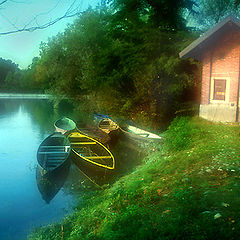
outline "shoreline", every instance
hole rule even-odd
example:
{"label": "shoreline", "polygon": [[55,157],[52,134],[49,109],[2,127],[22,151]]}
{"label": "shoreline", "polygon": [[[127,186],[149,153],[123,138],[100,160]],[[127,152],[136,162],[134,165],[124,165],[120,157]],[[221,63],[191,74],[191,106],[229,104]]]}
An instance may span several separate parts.
{"label": "shoreline", "polygon": [[52,98],[52,95],[48,94],[26,94],[10,93],[0,93],[0,99],[48,99]]}

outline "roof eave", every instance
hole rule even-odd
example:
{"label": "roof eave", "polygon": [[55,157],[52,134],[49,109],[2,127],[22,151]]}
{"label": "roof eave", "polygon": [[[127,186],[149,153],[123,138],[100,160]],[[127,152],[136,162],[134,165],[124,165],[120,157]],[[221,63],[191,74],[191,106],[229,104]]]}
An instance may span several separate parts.
{"label": "roof eave", "polygon": [[214,27],[207,31],[205,34],[194,41],[179,53],[179,57],[185,59],[191,57],[197,60],[201,60],[201,56],[197,56],[194,54],[192,54],[199,46],[211,36],[224,26],[226,24],[229,22],[231,22],[235,24],[240,28],[240,20],[237,18],[231,15],[230,15],[220,22]]}

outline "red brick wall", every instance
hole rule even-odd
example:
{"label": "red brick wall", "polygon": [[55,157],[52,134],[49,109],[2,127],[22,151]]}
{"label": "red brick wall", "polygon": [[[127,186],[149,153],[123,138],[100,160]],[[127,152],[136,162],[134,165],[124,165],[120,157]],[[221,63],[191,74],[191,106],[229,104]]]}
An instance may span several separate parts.
{"label": "red brick wall", "polygon": [[201,97],[201,104],[208,104],[209,102],[209,86],[210,82],[211,68],[211,59],[210,52],[206,52],[206,54],[204,56],[203,60],[202,77]]}
{"label": "red brick wall", "polygon": [[[218,40],[216,40],[216,44],[213,48],[208,51],[204,53],[203,61],[202,78],[201,104],[205,105],[210,102],[210,94],[209,90],[210,78],[219,77],[226,77],[230,79],[229,102],[237,103],[237,93],[239,72],[240,48],[240,33],[232,31],[225,36]],[[212,64],[212,69],[210,68]]]}

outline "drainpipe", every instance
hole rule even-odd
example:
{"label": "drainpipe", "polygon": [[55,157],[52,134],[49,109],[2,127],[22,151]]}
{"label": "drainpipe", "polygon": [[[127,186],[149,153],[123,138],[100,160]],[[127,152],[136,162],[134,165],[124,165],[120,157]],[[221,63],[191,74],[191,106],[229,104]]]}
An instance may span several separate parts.
{"label": "drainpipe", "polygon": [[239,103],[240,105],[239,101],[240,95],[239,97],[240,91],[240,53],[239,55],[239,68],[238,79],[237,94],[237,99],[236,114],[236,122],[240,121],[239,120]]}

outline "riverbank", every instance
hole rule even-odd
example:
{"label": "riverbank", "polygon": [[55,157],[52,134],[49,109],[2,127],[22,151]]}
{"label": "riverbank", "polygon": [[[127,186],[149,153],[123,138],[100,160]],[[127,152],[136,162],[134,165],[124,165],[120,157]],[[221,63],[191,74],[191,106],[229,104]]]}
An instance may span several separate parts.
{"label": "riverbank", "polygon": [[49,99],[53,97],[49,94],[26,94],[10,93],[0,93],[0,99]]}
{"label": "riverbank", "polygon": [[240,182],[240,125],[213,123],[195,117],[191,119],[182,117],[174,120],[164,135],[164,141],[159,144],[150,144],[147,149],[149,153],[140,166],[127,175],[122,177],[111,186],[92,195],[87,197],[84,204],[77,206],[74,214],[60,223],[39,229],[31,234],[28,239],[32,240],[49,239],[53,240],[102,239],[120,240],[125,239],[173,239],[238,239],[240,232]]}

